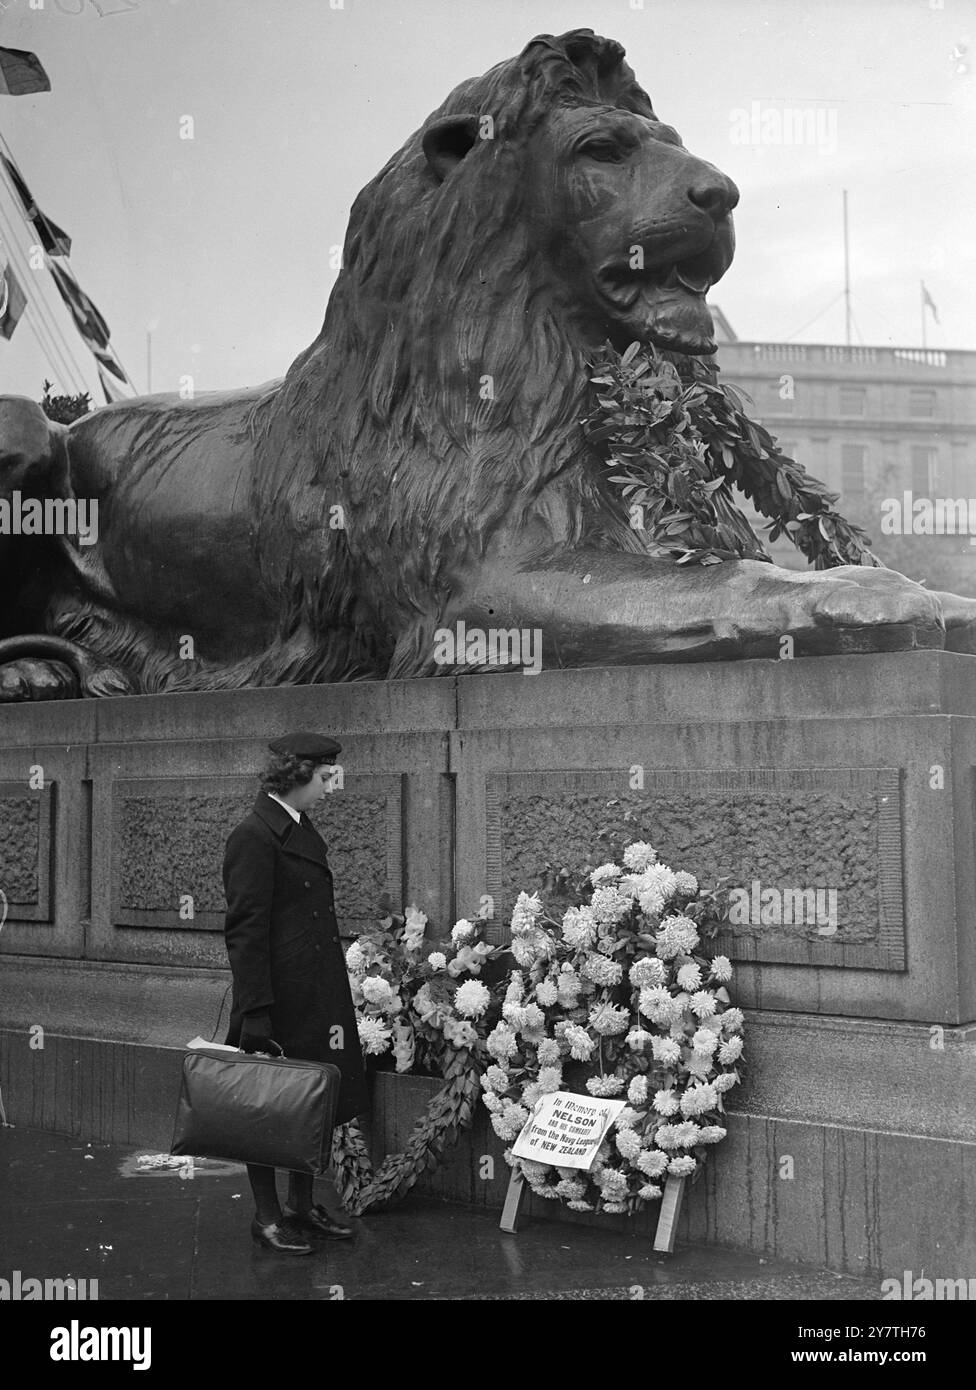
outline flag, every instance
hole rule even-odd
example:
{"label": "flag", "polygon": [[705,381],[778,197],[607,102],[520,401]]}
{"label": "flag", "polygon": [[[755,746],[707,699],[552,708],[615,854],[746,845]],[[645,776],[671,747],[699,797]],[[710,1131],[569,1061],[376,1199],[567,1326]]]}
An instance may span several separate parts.
{"label": "flag", "polygon": [[32,223],[37,233],[38,239],[47,255],[70,256],[71,238],[40,210],[16,164],[4,154],[0,154],[0,158],[20,202],[27,220]]}
{"label": "flag", "polygon": [[[129,388],[128,390],[123,389],[117,381],[113,380],[106,371],[100,359],[97,364],[97,369],[104,396],[107,404],[129,399],[135,394],[135,389],[124,374],[121,375],[121,380],[125,381]],[[112,365],[116,376],[120,375],[120,370],[116,365]]]}
{"label": "flag", "polygon": [[923,311],[927,307],[931,310],[935,324],[939,324],[938,312],[930,294],[925,286],[924,282],[921,282]]}
{"label": "flag", "polygon": [[41,63],[34,53],[0,46],[0,94],[15,96],[50,90],[50,81]]}
{"label": "flag", "polygon": [[108,325],[95,306],[81,288],[70,268],[60,265],[57,261],[49,260],[48,266],[60,294],[70,313],[81,336],[93,351],[97,348],[104,350],[109,346],[110,331]]}
{"label": "flag", "polygon": [[[47,266],[82,338],[95,357],[99,376],[107,402],[134,394],[134,388],[111,348],[109,327],[97,308],[81,288],[70,267],[48,256]],[[120,392],[115,384],[109,382],[107,372],[129,390]],[[114,390],[119,393],[114,396],[110,393]]]}
{"label": "flag", "polygon": [[0,267],[0,337],[10,340],[27,303],[26,297],[10,265]]}

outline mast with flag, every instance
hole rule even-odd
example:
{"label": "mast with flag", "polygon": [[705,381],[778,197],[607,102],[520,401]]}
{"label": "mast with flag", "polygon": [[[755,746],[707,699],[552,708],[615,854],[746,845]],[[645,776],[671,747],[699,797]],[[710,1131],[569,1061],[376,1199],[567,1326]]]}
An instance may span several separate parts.
{"label": "mast with flag", "polygon": [[[9,188],[15,209],[27,227],[32,239],[31,252],[39,251],[77,331],[95,358],[97,371],[107,403],[132,397],[135,389],[111,344],[108,324],[81,287],[70,265],[71,238],[41,211],[5,139],[0,133],[0,185]],[[30,52],[0,47],[0,95],[18,96],[50,90],[50,81],[38,57]],[[22,285],[8,260],[0,259],[0,337],[10,340],[29,302],[29,285]]]}
{"label": "mast with flag", "polygon": [[937,308],[924,282],[920,280],[921,294],[921,315],[922,345],[924,349],[927,345],[926,324],[926,310],[930,309],[934,321],[938,326],[939,322]]}

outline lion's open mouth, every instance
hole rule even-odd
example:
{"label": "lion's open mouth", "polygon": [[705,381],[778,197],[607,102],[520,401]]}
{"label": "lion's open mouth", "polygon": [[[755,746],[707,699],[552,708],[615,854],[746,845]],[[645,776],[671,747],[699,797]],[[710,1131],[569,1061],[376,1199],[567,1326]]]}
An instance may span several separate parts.
{"label": "lion's open mouth", "polygon": [[704,298],[711,287],[725,272],[731,257],[720,244],[713,243],[703,252],[662,265],[639,269],[620,263],[605,266],[596,279],[600,296],[609,312],[608,325],[611,339],[620,347],[636,339],[653,342],[657,347],[694,354],[710,354],[716,350],[712,317]]}

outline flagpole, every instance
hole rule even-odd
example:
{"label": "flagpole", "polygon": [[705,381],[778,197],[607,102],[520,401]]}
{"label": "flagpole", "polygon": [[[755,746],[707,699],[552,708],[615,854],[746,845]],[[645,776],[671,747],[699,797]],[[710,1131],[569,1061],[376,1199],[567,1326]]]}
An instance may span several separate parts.
{"label": "flagpole", "polygon": [[843,192],[843,224],[844,246],[844,286],[845,308],[845,335],[847,347],[851,347],[851,322],[850,289],[849,243],[848,230],[848,197],[846,188]]}

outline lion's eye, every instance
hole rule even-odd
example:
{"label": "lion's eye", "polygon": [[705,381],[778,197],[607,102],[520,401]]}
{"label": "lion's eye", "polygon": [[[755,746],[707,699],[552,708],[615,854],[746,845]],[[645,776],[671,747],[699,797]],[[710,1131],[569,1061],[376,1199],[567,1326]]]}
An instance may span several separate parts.
{"label": "lion's eye", "polygon": [[607,141],[592,141],[583,145],[580,152],[586,156],[602,162],[618,163],[623,162],[625,156],[624,152],[617,144]]}

